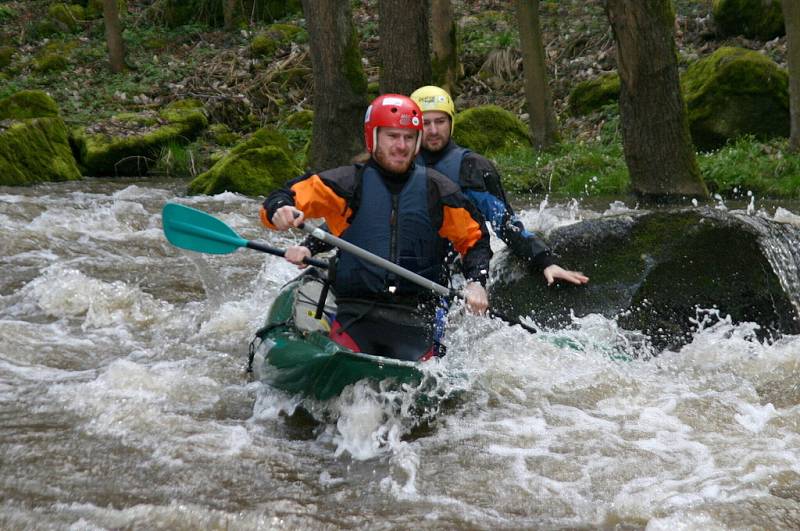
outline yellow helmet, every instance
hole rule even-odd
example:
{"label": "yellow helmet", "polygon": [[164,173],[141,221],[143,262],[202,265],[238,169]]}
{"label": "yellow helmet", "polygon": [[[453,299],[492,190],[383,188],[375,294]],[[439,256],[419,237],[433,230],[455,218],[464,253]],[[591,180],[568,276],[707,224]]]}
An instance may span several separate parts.
{"label": "yellow helmet", "polygon": [[409,97],[418,104],[423,113],[430,111],[438,111],[443,112],[449,115],[451,122],[451,135],[453,132],[454,126],[455,106],[449,94],[444,90],[436,86],[429,85],[418,88]]}

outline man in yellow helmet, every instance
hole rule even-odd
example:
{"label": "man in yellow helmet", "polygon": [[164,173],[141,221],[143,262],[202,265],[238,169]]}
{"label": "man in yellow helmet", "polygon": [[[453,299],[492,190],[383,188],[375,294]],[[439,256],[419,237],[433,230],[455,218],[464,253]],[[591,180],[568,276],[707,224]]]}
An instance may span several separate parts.
{"label": "man in yellow helmet", "polygon": [[493,164],[485,157],[457,145],[451,138],[454,128],[455,107],[449,94],[437,86],[424,86],[414,91],[409,97],[419,105],[423,113],[423,130],[422,147],[417,158],[417,164],[423,164],[444,174],[461,187],[462,191],[482,213],[495,232],[510,248],[515,255],[528,260],[536,267],[542,270],[548,284],[561,280],[575,284],[585,284],[590,280],[580,272],[566,270],[556,264],[554,258],[542,240],[527,230],[515,215],[502,187],[500,176]]}

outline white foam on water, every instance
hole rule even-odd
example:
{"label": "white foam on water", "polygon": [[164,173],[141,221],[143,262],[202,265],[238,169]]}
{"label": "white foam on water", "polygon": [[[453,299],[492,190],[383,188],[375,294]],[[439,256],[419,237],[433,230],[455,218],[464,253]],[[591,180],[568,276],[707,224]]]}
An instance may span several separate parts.
{"label": "white foam on water", "polygon": [[167,319],[173,308],[169,303],[157,300],[150,295],[121,281],[106,282],[89,277],[78,270],[56,264],[45,269],[41,275],[22,288],[24,295],[34,301],[46,314],[57,318],[74,317],[83,317],[83,328],[109,327],[113,325],[124,326],[132,323],[138,326],[145,326]]}

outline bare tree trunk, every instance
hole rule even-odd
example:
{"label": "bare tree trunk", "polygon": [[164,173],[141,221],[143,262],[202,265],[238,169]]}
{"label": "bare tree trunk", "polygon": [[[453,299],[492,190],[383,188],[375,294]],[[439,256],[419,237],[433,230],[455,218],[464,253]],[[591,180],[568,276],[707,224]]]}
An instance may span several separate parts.
{"label": "bare tree trunk", "polygon": [[238,0],[221,0],[223,3],[223,8],[224,30],[231,30],[235,27],[237,18],[236,16]]}
{"label": "bare tree trunk", "polygon": [[104,0],[103,5],[103,13],[105,29],[105,33],[109,54],[110,65],[113,72],[118,73],[122,72],[126,70],[125,57],[125,50],[118,10],[117,0]]}
{"label": "bare tree trunk", "polygon": [[782,5],[788,47],[787,54],[789,78],[790,110],[790,131],[789,150],[793,152],[800,152],[800,3],[796,0],[783,0]]}
{"label": "bare tree trunk", "polygon": [[447,91],[451,96],[455,97],[458,81],[462,74],[462,66],[459,61],[457,50],[457,35],[451,0],[431,0],[430,15],[430,28],[432,48],[432,78],[434,83]]}
{"label": "bare tree trunk", "polygon": [[380,93],[397,93],[407,95],[421,86],[430,84],[432,76],[431,71],[429,33],[429,0],[379,0],[379,32],[380,44],[379,55],[381,62]]}
{"label": "bare tree trunk", "polygon": [[524,77],[527,106],[530,118],[529,123],[535,146],[540,149],[545,149],[558,142],[558,135],[554,108],[548,82],[543,41],[539,16],[539,0],[516,0],[516,5],[520,39],[523,58]]}
{"label": "bare tree trunk", "polygon": [[365,149],[363,142],[363,119],[368,104],[366,100],[367,80],[362,67],[357,34],[353,25],[350,0],[301,0],[309,34],[314,84],[313,98],[314,104],[314,114],[310,160],[311,169],[320,170],[348,163],[353,157]]}
{"label": "bare tree trunk", "polygon": [[630,176],[632,191],[649,199],[667,199],[671,196],[708,197],[708,192],[701,178],[689,131],[686,109],[680,89],[674,38],[674,13],[671,7],[671,0],[606,0],[605,8],[616,40],[618,71],[621,79],[620,110],[624,153]]}

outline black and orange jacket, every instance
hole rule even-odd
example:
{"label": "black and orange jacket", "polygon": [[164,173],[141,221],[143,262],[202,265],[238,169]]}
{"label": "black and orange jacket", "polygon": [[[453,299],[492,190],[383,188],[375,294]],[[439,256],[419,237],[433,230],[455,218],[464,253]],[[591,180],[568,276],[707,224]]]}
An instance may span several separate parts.
{"label": "black and orange jacket", "polygon": [[[318,173],[310,173],[288,182],[286,188],[275,191],[268,196],[260,211],[261,222],[269,229],[276,229],[270,220],[277,209],[286,205],[294,206],[303,212],[308,219],[324,218],[331,233],[339,237],[348,227],[360,203],[362,165],[349,165]],[[488,230],[481,214],[450,179],[435,170],[427,169],[428,210],[432,223],[441,237],[450,241],[457,252],[461,255],[465,277],[485,284],[488,274],[491,251]],[[379,173],[389,191],[396,192],[401,189],[411,170],[403,176],[388,175],[372,159],[368,164]]]}

